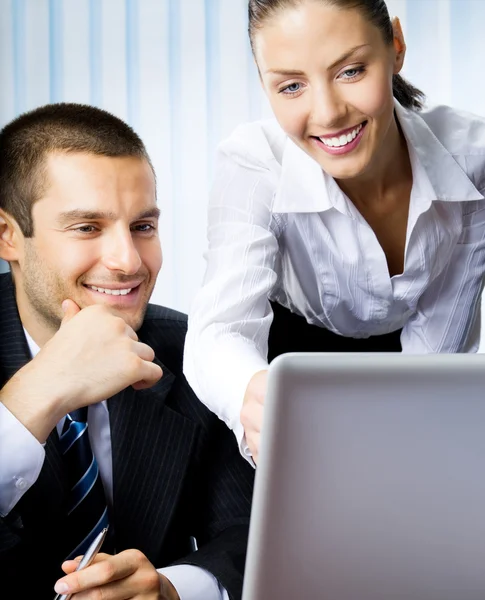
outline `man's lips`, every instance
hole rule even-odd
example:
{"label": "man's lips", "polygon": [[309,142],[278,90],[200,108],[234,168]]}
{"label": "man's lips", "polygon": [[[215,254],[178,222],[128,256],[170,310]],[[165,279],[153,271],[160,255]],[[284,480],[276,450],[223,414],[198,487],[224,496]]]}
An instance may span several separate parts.
{"label": "man's lips", "polygon": [[135,282],[127,284],[105,284],[101,285],[89,284],[83,284],[84,286],[93,291],[111,296],[125,296],[133,292],[140,286],[142,282]]}

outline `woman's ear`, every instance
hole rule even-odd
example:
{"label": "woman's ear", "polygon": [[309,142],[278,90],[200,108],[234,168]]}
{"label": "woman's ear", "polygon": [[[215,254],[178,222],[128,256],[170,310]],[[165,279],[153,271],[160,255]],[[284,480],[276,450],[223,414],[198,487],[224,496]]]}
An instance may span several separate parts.
{"label": "woman's ear", "polygon": [[397,75],[401,70],[403,66],[406,50],[406,46],[403,33],[399,19],[395,16],[392,20],[393,36],[393,43],[395,54],[394,65],[394,69],[393,74]]}
{"label": "woman's ear", "polygon": [[15,220],[1,209],[0,210],[0,258],[8,262],[17,261],[19,256],[19,246],[21,235],[20,230]]}

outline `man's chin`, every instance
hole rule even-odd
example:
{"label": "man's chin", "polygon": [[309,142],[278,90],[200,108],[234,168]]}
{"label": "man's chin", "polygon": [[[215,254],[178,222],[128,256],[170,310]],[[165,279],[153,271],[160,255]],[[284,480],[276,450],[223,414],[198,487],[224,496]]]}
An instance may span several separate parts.
{"label": "man's chin", "polygon": [[142,308],[135,309],[114,305],[110,305],[103,302],[83,302],[74,300],[82,310],[91,306],[102,305],[113,315],[121,318],[135,331],[141,327],[147,307],[146,305]]}
{"label": "man's chin", "polygon": [[141,326],[143,322],[144,317],[146,310],[145,306],[141,312],[140,310],[135,313],[129,312],[125,310],[114,307],[107,307],[113,315],[122,318],[126,323],[130,327],[136,332]]}

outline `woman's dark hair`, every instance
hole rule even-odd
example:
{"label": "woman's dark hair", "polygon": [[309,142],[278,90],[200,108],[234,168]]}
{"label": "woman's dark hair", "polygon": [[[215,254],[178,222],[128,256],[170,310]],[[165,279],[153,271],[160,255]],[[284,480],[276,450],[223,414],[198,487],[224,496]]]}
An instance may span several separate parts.
{"label": "woman's dark hair", "polygon": [[[320,0],[328,5],[343,9],[355,9],[360,10],[364,17],[381,31],[386,44],[391,44],[393,40],[393,32],[392,25],[385,0]],[[265,21],[271,16],[286,7],[301,4],[303,0],[249,0],[248,10],[249,16],[249,35],[254,55],[254,38],[256,30],[262,27]],[[393,94],[400,104],[406,108],[417,110],[422,109],[425,98],[425,94],[412,85],[399,75],[393,75]]]}

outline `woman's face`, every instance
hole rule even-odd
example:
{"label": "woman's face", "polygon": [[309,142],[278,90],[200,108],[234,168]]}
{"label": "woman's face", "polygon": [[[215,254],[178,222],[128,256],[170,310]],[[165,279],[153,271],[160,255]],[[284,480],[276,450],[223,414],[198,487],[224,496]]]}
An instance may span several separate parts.
{"label": "woman's face", "polygon": [[282,128],[293,141],[317,161],[324,170],[336,179],[347,179],[371,175],[390,150],[397,129],[393,116],[392,76],[401,70],[404,54],[404,42],[397,39],[395,44],[385,44],[381,31],[366,20],[358,10],[341,10],[319,1],[307,0],[294,7],[284,8],[266,20],[261,28],[256,31],[254,41],[255,53],[263,85],[275,115]]}

